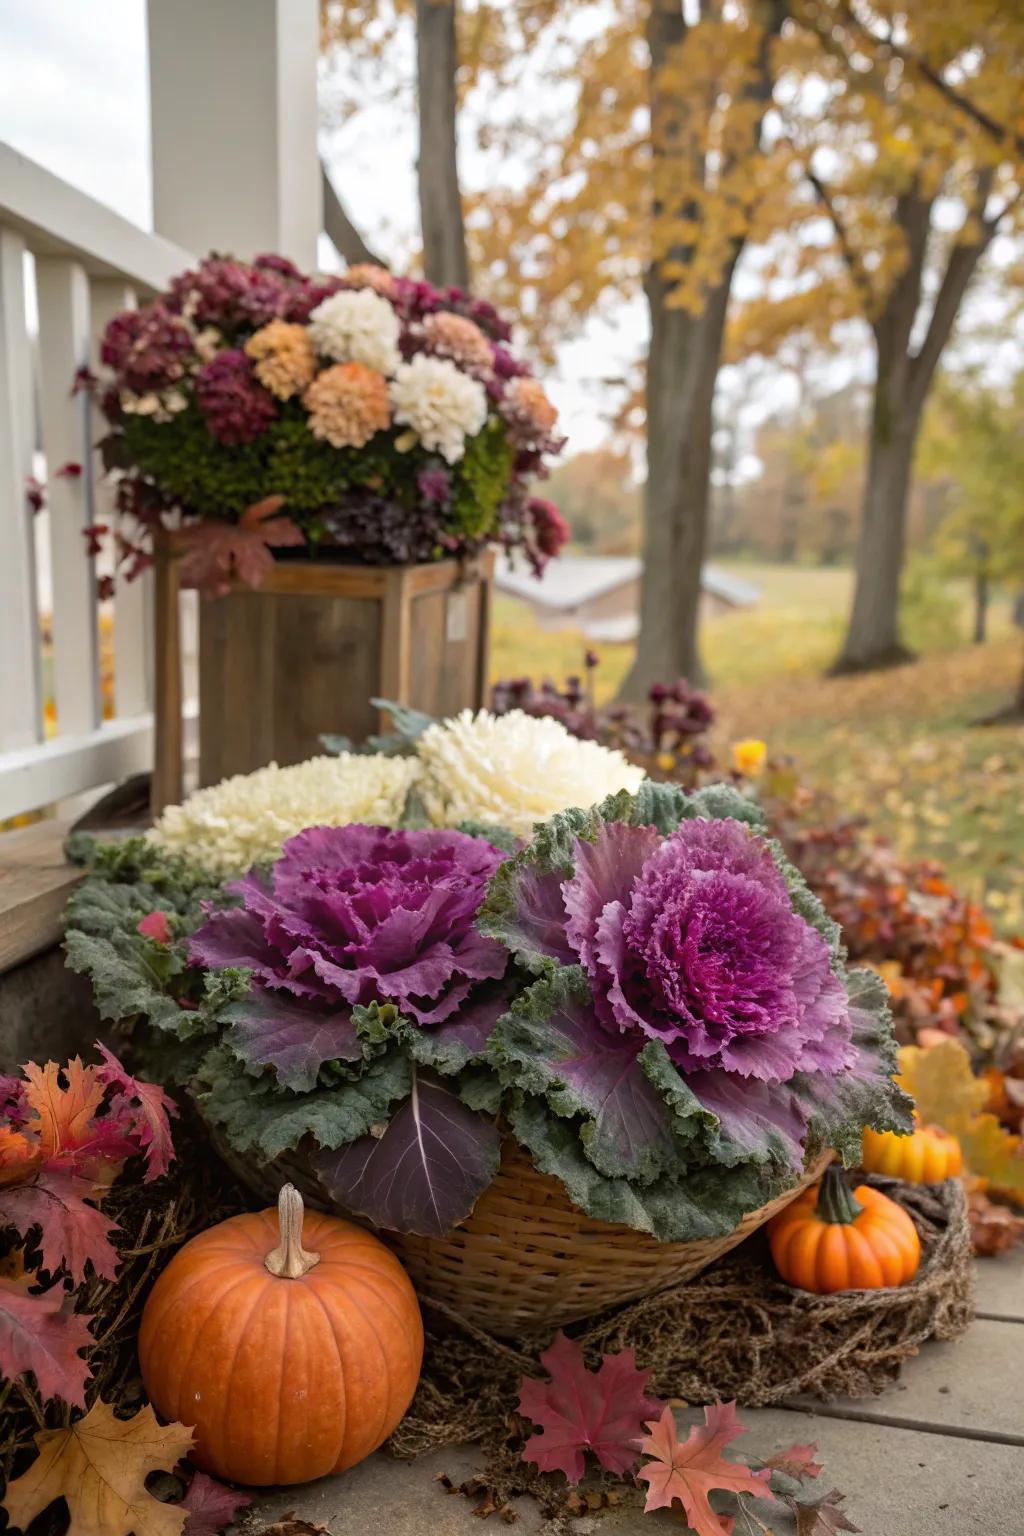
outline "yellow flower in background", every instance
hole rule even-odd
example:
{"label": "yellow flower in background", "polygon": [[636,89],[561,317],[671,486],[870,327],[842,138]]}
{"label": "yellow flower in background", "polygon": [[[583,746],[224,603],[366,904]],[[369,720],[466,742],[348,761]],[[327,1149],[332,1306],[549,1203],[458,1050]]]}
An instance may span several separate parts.
{"label": "yellow flower in background", "polygon": [[735,771],[741,775],[748,777],[759,775],[764,769],[767,758],[767,745],[763,740],[752,738],[736,741],[732,746],[732,758]]}

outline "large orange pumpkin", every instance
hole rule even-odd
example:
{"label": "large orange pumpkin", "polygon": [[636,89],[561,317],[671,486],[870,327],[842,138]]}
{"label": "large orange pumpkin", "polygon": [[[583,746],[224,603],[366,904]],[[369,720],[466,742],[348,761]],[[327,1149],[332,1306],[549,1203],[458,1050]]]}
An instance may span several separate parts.
{"label": "large orange pumpkin", "polygon": [[160,1275],[144,1309],[139,1338],[141,1373],[149,1398],[163,1417],[195,1427],[194,1462],[206,1471],[252,1486],[299,1483],[344,1470],[366,1457],[386,1439],[409,1405],[417,1383],[423,1352],[422,1322],[412,1285],[397,1259],[374,1236],[344,1220],[312,1212],[305,1220],[299,1193],[289,1185],[281,1191],[278,1209],[234,1217],[190,1240]]}
{"label": "large orange pumpkin", "polygon": [[821,1295],[849,1289],[877,1289],[902,1285],[914,1278],[920,1263],[920,1239],[909,1213],[882,1192],[862,1184],[851,1192],[838,1165],[831,1164],[820,1185],[806,1190],[766,1225],[772,1259],[781,1277],[792,1286]]}

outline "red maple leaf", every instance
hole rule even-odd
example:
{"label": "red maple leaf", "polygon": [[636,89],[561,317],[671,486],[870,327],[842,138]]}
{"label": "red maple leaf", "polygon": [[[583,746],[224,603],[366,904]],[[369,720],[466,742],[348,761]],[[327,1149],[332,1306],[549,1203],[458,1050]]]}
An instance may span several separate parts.
{"label": "red maple leaf", "polygon": [[25,1239],[38,1227],[43,1268],[54,1276],[64,1265],[75,1285],[83,1279],[88,1263],[103,1278],[114,1279],[119,1260],[107,1236],[118,1227],[85,1200],[97,1196],[94,1182],[58,1165],[45,1168],[27,1182],[0,1187],[0,1225],[11,1225]]}
{"label": "red maple leaf", "polygon": [[116,1056],[97,1040],[96,1047],[103,1059],[103,1065],[95,1070],[104,1087],[115,1087],[121,1091],[111,1100],[110,1115],[138,1144],[146,1158],[145,1182],[149,1182],[165,1173],[174,1155],[169,1116],[177,1114],[177,1107],[159,1085],[142,1082],[127,1073]]}
{"label": "red maple leaf", "polygon": [[659,1420],[648,1424],[649,1434],[640,1445],[643,1453],[653,1458],[640,1469],[637,1479],[649,1483],[644,1513],[671,1505],[677,1498],[681,1503],[688,1523],[697,1536],[722,1536],[722,1519],[712,1508],[707,1497],[713,1489],[726,1490],[734,1494],[747,1493],[766,1499],[774,1498],[769,1488],[770,1471],[753,1472],[747,1465],[724,1460],[720,1452],[745,1429],[735,1416],[735,1402],[704,1407],[705,1426],[692,1426],[686,1441],[680,1442],[672,1408],[666,1406]]}
{"label": "red maple leaf", "polygon": [[771,1471],[777,1471],[797,1480],[819,1477],[824,1465],[815,1462],[814,1458],[817,1453],[817,1446],[813,1444],[803,1444],[797,1443],[783,1451],[778,1452],[764,1462],[763,1466]]}
{"label": "red maple leaf", "polygon": [[238,1511],[252,1503],[252,1496],[229,1488],[202,1472],[196,1471],[180,1506],[187,1513],[182,1536],[216,1536],[233,1522]]}
{"label": "red maple leaf", "polygon": [[233,576],[249,587],[258,587],[272,570],[274,562],[269,548],[302,545],[305,541],[303,533],[290,518],[273,516],[286,501],[282,495],[275,495],[246,507],[236,525],[211,519],[180,530],[179,538],[184,554],[180,570],[181,587],[195,588],[214,596],[222,596],[229,592]]}
{"label": "red maple leaf", "polygon": [[522,1456],[544,1472],[560,1470],[572,1482],[579,1482],[584,1472],[584,1450],[591,1450],[604,1468],[623,1475],[637,1463],[643,1423],[653,1413],[658,1413],[663,1405],[646,1391],[652,1372],[638,1370],[632,1349],[604,1356],[598,1371],[588,1371],[580,1346],[560,1332],[539,1359],[552,1379],[547,1383],[524,1377],[520,1387],[519,1410],[541,1430],[529,1439]]}
{"label": "red maple leaf", "polygon": [[24,1280],[0,1278],[0,1375],[13,1379],[28,1371],[34,1373],[40,1396],[44,1400],[57,1396],[74,1407],[85,1408],[85,1386],[91,1374],[79,1351],[95,1343],[88,1330],[89,1316],[65,1312],[66,1293],[61,1285],[41,1295],[31,1295]]}

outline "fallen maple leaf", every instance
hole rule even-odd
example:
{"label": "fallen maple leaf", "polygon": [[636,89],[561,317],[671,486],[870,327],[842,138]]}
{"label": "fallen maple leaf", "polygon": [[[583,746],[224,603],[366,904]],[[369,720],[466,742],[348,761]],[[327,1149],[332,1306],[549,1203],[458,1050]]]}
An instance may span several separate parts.
{"label": "fallen maple leaf", "polygon": [[278,1521],[264,1528],[259,1536],[331,1536],[328,1527],[320,1523],[314,1524],[289,1512]]}
{"label": "fallen maple leaf", "polygon": [[992,1200],[985,1190],[979,1188],[968,1191],[968,1215],[974,1252],[981,1256],[990,1257],[1008,1249],[1024,1239],[1024,1215],[1017,1214],[1006,1206]]}
{"label": "fallen maple leaf", "polygon": [[762,1463],[770,1471],[777,1471],[797,1480],[819,1477],[824,1465],[815,1462],[814,1458],[817,1452],[816,1444],[803,1444],[797,1443],[785,1450],[778,1452]]}
{"label": "fallen maple leaf", "polygon": [[180,569],[181,587],[196,588],[212,596],[224,596],[230,589],[232,576],[251,587],[258,587],[274,567],[270,547],[297,546],[306,543],[303,533],[290,518],[272,515],[284,504],[284,496],[275,495],[246,507],[236,525],[210,519],[180,530],[178,538],[184,553]]}
{"label": "fallen maple leaf", "polygon": [[80,1057],[75,1057],[65,1068],[66,1088],[61,1085],[59,1067],[52,1061],[41,1067],[32,1061],[21,1068],[28,1083],[24,1098],[35,1113],[25,1128],[37,1136],[44,1159],[49,1160],[79,1149],[90,1140],[95,1114],[105,1095],[96,1067],[83,1065]]}
{"label": "fallen maple leaf", "polygon": [[111,1116],[125,1126],[143,1151],[146,1163],[144,1182],[148,1183],[165,1173],[174,1155],[169,1116],[177,1115],[177,1106],[159,1085],[142,1082],[126,1072],[118,1059],[98,1040],[95,1046],[103,1058],[103,1065],[97,1069],[100,1081],[106,1087],[115,1087],[121,1090],[111,1101],[110,1110]]}
{"label": "fallen maple leaf", "polygon": [[637,1480],[648,1482],[645,1514],[680,1500],[688,1523],[697,1536],[721,1536],[721,1518],[712,1508],[707,1498],[712,1489],[722,1489],[734,1494],[749,1493],[766,1500],[774,1497],[769,1487],[770,1471],[753,1472],[747,1465],[724,1460],[720,1452],[745,1429],[735,1416],[735,1402],[704,1407],[705,1425],[691,1427],[687,1440],[680,1444],[674,1413],[667,1406],[658,1421],[648,1424],[649,1433],[640,1444],[643,1453],[653,1458],[640,1469]]}
{"label": "fallen maple leaf", "polygon": [[832,1490],[821,1499],[812,1503],[799,1503],[794,1500],[788,1501],[794,1511],[796,1524],[796,1536],[834,1536],[838,1532],[858,1533],[860,1529],[853,1524],[839,1506],[845,1497],[836,1490]]}
{"label": "fallen maple leaf", "polygon": [[0,1187],[0,1225],[11,1225],[25,1239],[37,1227],[43,1268],[54,1276],[64,1265],[75,1285],[84,1278],[87,1265],[91,1264],[96,1275],[113,1280],[119,1263],[118,1256],[108,1239],[108,1233],[118,1230],[117,1226],[86,1200],[95,1194],[94,1182],[57,1167],[45,1169],[28,1182]]}
{"label": "fallen maple leaf", "polygon": [[30,1295],[26,1280],[0,1279],[0,1375],[12,1379],[28,1371],[33,1372],[42,1400],[57,1397],[75,1407],[85,1408],[85,1386],[90,1377],[89,1367],[78,1352],[95,1343],[87,1327],[92,1317],[65,1312],[66,1294],[62,1286],[41,1295]]}
{"label": "fallen maple leaf", "polygon": [[12,1524],[24,1530],[38,1514],[59,1497],[66,1501],[70,1517],[69,1536],[182,1536],[186,1515],[181,1505],[163,1504],[146,1490],[145,1479],[153,1470],[170,1469],[192,1448],[192,1431],[178,1423],[161,1427],[148,1404],[129,1420],[116,1419],[111,1406],[97,1399],[87,1415],[66,1429],[40,1431],[35,1438],[39,1454],[26,1472],[9,1483],[3,1505]]}
{"label": "fallen maple leaf", "polygon": [[548,1383],[525,1377],[520,1384],[519,1411],[540,1429],[528,1440],[522,1456],[543,1472],[560,1471],[572,1482],[579,1482],[584,1472],[584,1451],[590,1449],[603,1467],[620,1475],[632,1469],[639,1457],[639,1442],[644,1421],[663,1407],[660,1401],[646,1393],[651,1372],[638,1370],[632,1349],[604,1356],[597,1372],[587,1370],[581,1348],[560,1331],[539,1360],[552,1378]]}
{"label": "fallen maple leaf", "polygon": [[184,1527],[184,1536],[216,1536],[233,1522],[238,1511],[252,1503],[252,1496],[227,1487],[215,1479],[197,1470],[179,1507],[187,1512]]}

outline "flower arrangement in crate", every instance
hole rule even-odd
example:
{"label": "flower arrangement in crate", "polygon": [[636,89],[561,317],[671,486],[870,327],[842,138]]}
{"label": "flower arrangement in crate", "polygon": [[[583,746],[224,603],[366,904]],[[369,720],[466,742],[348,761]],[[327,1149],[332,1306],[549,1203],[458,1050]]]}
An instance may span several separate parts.
{"label": "flower arrangement in crate", "polygon": [[[424,729],[411,756],[348,755],[232,781],[167,814],[148,839],[92,853],[92,875],[71,900],[68,963],[90,974],[103,1015],[146,1024],[167,1072],[189,1082],[202,1113],[235,1162],[252,1172],[299,1163],[332,1203],[389,1231],[443,1242],[483,1199],[509,1151],[560,1187],[566,1208],[661,1244],[722,1242],[798,1189],[828,1149],[858,1162],[863,1128],[909,1129],[908,1103],[892,1080],[896,1057],[882,981],[871,972],[847,972],[839,932],[765,829],[755,805],[729,785],[693,792],[649,781],[617,751],[576,739],[552,717],[466,715]],[[517,1263],[520,1254],[490,1245],[495,1263]],[[422,1268],[400,1247],[416,1278]]]}
{"label": "flower arrangement in crate", "polygon": [[152,529],[180,520],[185,556],[182,584],[223,591],[231,575],[256,586],[270,568],[272,547],[331,547],[343,559],[372,564],[408,564],[473,552],[490,539],[523,551],[537,571],[563,544],[568,532],[553,504],[532,496],[529,488],[563,444],[556,434],[557,413],[527,365],[510,346],[510,329],[490,304],[363,264],[338,275],[306,275],[280,256],[259,256],[251,264],[214,254],[176,278],[157,300],[112,319],[100,347],[106,377],[92,382],[110,429],[102,444],[104,463],[117,477],[119,571],[130,579],[149,562]]}

